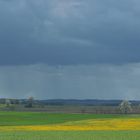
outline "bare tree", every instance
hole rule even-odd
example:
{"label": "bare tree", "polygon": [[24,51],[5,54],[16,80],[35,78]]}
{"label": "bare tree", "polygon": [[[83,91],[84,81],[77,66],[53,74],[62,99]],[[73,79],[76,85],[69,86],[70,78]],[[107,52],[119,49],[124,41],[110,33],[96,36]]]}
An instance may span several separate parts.
{"label": "bare tree", "polygon": [[27,103],[25,106],[26,107],[32,108],[33,107],[34,99],[32,96],[28,98]]}
{"label": "bare tree", "polygon": [[120,109],[122,113],[127,114],[132,110],[131,105],[131,103],[129,101],[125,100],[124,101],[123,100],[119,106],[119,110]]}
{"label": "bare tree", "polygon": [[5,102],[6,107],[10,107],[11,105],[11,100],[10,99],[6,99]]}

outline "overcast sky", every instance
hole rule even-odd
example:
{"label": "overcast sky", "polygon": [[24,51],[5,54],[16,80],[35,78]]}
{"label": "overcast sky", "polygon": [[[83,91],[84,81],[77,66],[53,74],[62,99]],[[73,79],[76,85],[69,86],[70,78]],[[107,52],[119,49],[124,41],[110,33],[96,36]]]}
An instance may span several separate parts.
{"label": "overcast sky", "polygon": [[17,98],[26,98],[30,96],[41,99],[63,98],[90,99],[140,99],[140,7],[140,0],[57,0],[0,0],[0,97]]}

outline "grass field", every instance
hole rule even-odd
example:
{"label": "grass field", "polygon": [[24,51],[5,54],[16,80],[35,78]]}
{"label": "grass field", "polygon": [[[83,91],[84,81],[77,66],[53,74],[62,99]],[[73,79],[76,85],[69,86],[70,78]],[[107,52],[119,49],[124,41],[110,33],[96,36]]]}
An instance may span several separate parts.
{"label": "grass field", "polygon": [[89,131],[84,132],[78,131],[45,131],[46,132],[42,131],[44,132],[8,132],[0,133],[0,140],[140,140],[140,132],[138,131],[114,131],[116,132],[112,131],[95,131],[97,132]]}
{"label": "grass field", "polygon": [[5,125],[3,126],[18,125],[34,125],[55,124],[67,122],[72,121],[86,120],[90,119],[94,119],[101,118],[99,119],[110,118],[126,118],[130,116],[120,115],[104,115],[82,114],[83,115],[79,114],[55,114],[32,112],[0,112],[0,126]]}
{"label": "grass field", "polygon": [[140,116],[138,115],[105,115],[83,114],[51,114],[45,113],[17,112],[0,112],[0,140],[119,140],[140,140]]}

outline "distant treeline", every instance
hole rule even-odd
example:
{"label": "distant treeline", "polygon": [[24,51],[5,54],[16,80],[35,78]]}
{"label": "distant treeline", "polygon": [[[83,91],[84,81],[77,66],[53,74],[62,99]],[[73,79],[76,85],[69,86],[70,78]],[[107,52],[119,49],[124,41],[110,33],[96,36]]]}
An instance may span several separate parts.
{"label": "distant treeline", "polygon": [[127,114],[129,113],[134,114],[140,114],[140,101],[135,101],[117,100],[95,100],[97,99],[91,100],[85,100],[67,99],[61,99],[43,100],[36,100],[32,97],[27,98],[29,99],[0,99],[0,111],[32,111],[37,112],[64,113],[80,113],[85,114],[83,113],[102,114],[122,114],[120,113]]}
{"label": "distant treeline", "polygon": [[[121,100],[104,100],[88,99],[84,100],[70,99],[58,99],[42,100],[35,100],[34,98],[34,104],[47,105],[60,105],[58,106],[65,105],[74,105],[89,106],[117,106],[123,101]],[[27,99],[9,99],[12,105],[13,104],[27,104],[29,100]],[[140,105],[140,101],[130,100],[129,102],[133,105],[135,106]],[[0,99],[0,104],[5,104],[5,103],[7,99],[3,98]]]}
{"label": "distant treeline", "polygon": [[[36,100],[36,102],[47,105],[77,105],[92,106],[117,106],[123,101],[121,100],[102,100],[90,99],[84,100],[68,99],[52,99],[50,100]],[[136,101],[132,100],[129,102],[133,105],[140,105],[140,101]]]}

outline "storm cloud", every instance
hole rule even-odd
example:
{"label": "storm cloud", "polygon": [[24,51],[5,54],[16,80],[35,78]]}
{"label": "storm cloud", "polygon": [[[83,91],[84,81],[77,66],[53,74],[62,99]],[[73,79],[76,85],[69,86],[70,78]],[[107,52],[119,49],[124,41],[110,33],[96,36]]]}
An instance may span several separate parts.
{"label": "storm cloud", "polygon": [[104,1],[100,0],[0,0],[0,96],[3,97],[25,98],[31,96],[42,99],[46,98],[78,98],[83,99],[87,98],[108,99],[140,99],[139,76],[140,78],[140,54],[139,56],[140,48],[140,0],[108,0]]}
{"label": "storm cloud", "polygon": [[118,1],[112,0],[108,0],[104,2],[100,0],[70,0],[72,1],[64,0],[39,0],[1,0],[0,3],[0,65],[15,65],[30,64],[45,63],[51,65],[95,64],[96,63],[114,63],[119,64],[133,62],[139,62],[140,60],[139,51],[140,39],[140,21],[139,17],[140,13],[139,7],[140,3],[138,0],[124,0]]}
{"label": "storm cloud", "polygon": [[26,98],[33,95],[37,99],[68,99],[66,98],[75,99],[136,99],[140,99],[140,90],[139,86],[140,80],[140,64],[130,64],[121,66],[117,65],[93,65],[87,66],[83,65],[75,66],[50,66],[39,64],[41,65],[19,66],[5,66],[0,69],[0,89],[1,97],[18,98]]}

